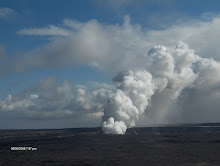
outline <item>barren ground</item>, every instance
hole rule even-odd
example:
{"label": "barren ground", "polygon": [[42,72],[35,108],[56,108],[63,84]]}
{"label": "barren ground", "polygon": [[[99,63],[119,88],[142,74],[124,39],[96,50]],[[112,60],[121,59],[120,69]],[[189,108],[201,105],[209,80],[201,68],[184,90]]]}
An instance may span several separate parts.
{"label": "barren ground", "polygon": [[[42,165],[48,166],[67,165],[100,166],[115,166],[119,165],[130,166],[146,165],[151,166],[187,166],[220,166],[220,127],[210,127],[204,126],[200,127],[186,126],[170,126],[172,127],[139,128],[129,129],[126,135],[103,135],[100,128],[80,129],[68,129],[46,130],[0,130],[0,165],[5,166],[15,166],[23,165],[21,166]],[[38,149],[34,151],[27,150],[25,151],[11,151],[11,147],[35,147]]]}

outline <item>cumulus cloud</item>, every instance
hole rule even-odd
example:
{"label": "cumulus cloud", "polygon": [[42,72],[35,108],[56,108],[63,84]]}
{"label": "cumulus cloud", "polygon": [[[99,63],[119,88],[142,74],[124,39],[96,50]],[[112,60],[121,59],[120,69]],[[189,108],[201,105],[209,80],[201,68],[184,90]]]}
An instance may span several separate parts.
{"label": "cumulus cloud", "polygon": [[[49,77],[49,78],[42,80],[34,86],[25,89],[21,92],[17,94],[11,95],[9,94],[7,98],[0,100],[0,111],[4,113],[12,114],[13,113],[17,115],[17,119],[21,119],[28,120],[26,119],[39,120],[46,120],[67,119],[71,119],[77,121],[73,119],[83,119],[83,123],[90,125],[93,124],[99,125],[103,112],[104,105],[106,104],[107,99],[111,93],[112,89],[105,89],[101,88],[97,89],[90,88],[90,91],[88,88],[83,89],[73,85],[70,81],[65,80],[61,83],[59,83],[56,77]],[[76,124],[74,125],[78,126],[81,124]]]}
{"label": "cumulus cloud", "polygon": [[87,84],[93,88],[80,85],[74,85],[65,79],[61,84],[55,77],[50,77],[29,88],[27,88],[18,94],[10,95],[6,98],[0,101],[0,111],[4,114],[16,114],[18,118],[41,120],[49,120],[70,119],[74,121],[81,119],[77,124],[93,124],[102,126],[104,133],[109,134],[124,134],[127,128],[141,125],[170,123],[203,122],[210,122],[219,121],[219,117],[220,81],[220,63],[210,58],[203,58],[197,55],[186,43],[179,42],[173,47],[166,47],[162,45],[158,45],[153,47],[142,56],[137,56],[136,61],[141,65],[133,66],[128,70],[118,72],[113,78],[116,87],[103,83],[94,82]]}
{"label": "cumulus cloud", "polygon": [[[21,58],[15,60],[12,66],[8,66],[11,70],[24,71],[34,68],[53,68],[65,66],[87,65],[111,72],[116,75],[113,79],[116,83],[116,88],[113,92],[111,86],[99,83],[92,83],[95,88],[92,92],[87,87],[79,86],[72,87],[72,84],[66,81],[61,84],[54,78],[42,81],[35,87],[27,89],[20,94],[10,96],[6,99],[1,100],[1,111],[6,112],[21,111],[26,117],[45,118],[60,118],[73,117],[83,115],[88,121],[88,115],[94,115],[98,117],[100,124],[102,116],[104,113],[102,127],[105,133],[123,134],[128,127],[132,127],[136,125],[143,125],[159,123],[200,122],[218,121],[219,113],[219,94],[220,72],[218,59],[220,61],[220,50],[218,46],[218,40],[220,19],[217,14],[209,19],[188,21],[177,25],[172,25],[164,30],[150,30],[130,23],[129,17],[125,17],[124,23],[115,25],[103,24],[95,20],[91,20],[85,23],[73,20],[64,20],[62,25],[55,25],[46,28],[34,29],[25,29],[24,32],[31,32],[35,35],[45,35],[50,37],[49,43],[45,46],[29,52]],[[59,29],[66,32],[67,36],[61,33],[55,33],[54,29]],[[179,39],[187,43],[180,42],[174,45]],[[23,34],[21,29],[18,33]]]}
{"label": "cumulus cloud", "polygon": [[[71,21],[68,22],[68,25],[72,27],[71,32],[69,29],[69,36],[65,37],[57,37],[53,38],[54,40],[43,48],[38,49],[25,55],[21,60],[16,60],[15,67],[17,71],[24,71],[34,67],[59,67],[65,65],[69,65],[76,66],[74,65],[84,64],[96,67],[100,69],[114,69],[118,71],[119,66],[126,68],[128,63],[131,63],[131,58],[140,54],[139,52],[144,53],[145,43],[139,42],[140,41],[144,41],[140,39],[141,35],[136,36],[136,29],[138,32],[138,27],[135,28],[135,31],[129,24],[127,17],[124,24],[120,26],[112,26],[108,25],[106,26],[99,23],[95,20],[92,20],[84,24]],[[139,43],[138,49],[132,45],[136,45],[135,42]],[[129,42],[129,38],[132,38],[133,40]],[[124,40],[128,40],[128,42],[124,43]],[[129,49],[126,51],[124,50]]]}
{"label": "cumulus cloud", "polygon": [[9,8],[0,8],[0,19],[7,19],[15,15],[16,15],[16,13],[13,9]]}
{"label": "cumulus cloud", "polygon": [[51,25],[45,28],[24,29],[16,32],[20,34],[37,35],[48,35],[51,39],[48,44],[27,53],[21,59],[16,59],[14,63],[5,70],[9,71],[28,71],[31,69],[40,67],[47,68],[54,68],[68,65],[72,66],[81,65],[89,65],[97,68],[115,73],[119,71],[125,71],[134,68],[138,66],[143,67],[142,61],[147,50],[158,44],[168,46],[172,46],[178,41],[186,42],[198,54],[202,57],[208,58],[212,58],[215,60],[220,60],[220,50],[218,46],[218,39],[219,33],[218,28],[220,24],[220,19],[218,15],[214,16],[209,19],[188,21],[174,25],[162,30],[154,30],[146,29],[137,24],[138,25],[131,25],[128,16],[124,17],[124,22],[121,24],[110,25],[101,23],[96,20],[91,20],[85,23],[73,20],[67,19],[64,20],[62,25]]}

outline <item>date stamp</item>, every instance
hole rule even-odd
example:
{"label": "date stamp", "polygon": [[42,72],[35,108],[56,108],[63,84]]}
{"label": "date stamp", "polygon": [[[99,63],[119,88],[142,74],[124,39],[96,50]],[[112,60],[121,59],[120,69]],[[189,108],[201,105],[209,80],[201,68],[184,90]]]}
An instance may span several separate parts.
{"label": "date stamp", "polygon": [[35,151],[38,149],[35,147],[11,147],[11,151]]}

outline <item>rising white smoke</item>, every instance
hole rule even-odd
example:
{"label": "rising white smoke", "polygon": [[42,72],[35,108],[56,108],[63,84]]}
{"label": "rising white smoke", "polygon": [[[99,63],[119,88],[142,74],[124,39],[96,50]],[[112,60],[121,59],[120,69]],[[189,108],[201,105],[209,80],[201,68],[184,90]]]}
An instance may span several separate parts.
{"label": "rising white smoke", "polygon": [[[124,134],[127,128],[134,127],[137,121],[145,111],[151,104],[152,96],[165,96],[167,101],[173,102],[178,100],[178,98],[183,90],[187,88],[193,88],[204,87],[208,84],[212,84],[212,87],[220,82],[220,63],[209,59],[202,58],[194,54],[194,51],[190,49],[187,44],[180,42],[173,48],[167,48],[163,46],[155,46],[150,50],[145,58],[144,64],[145,68],[140,68],[136,70],[130,70],[126,72],[120,72],[112,79],[118,83],[117,88],[114,94],[108,102],[107,106],[105,107],[102,128],[105,134]],[[217,77],[209,76],[210,75],[209,71],[214,72]],[[165,103],[169,105],[169,102]],[[154,105],[150,106],[154,108]]]}
{"label": "rising white smoke", "polygon": [[[60,120],[74,122],[75,127],[96,126],[102,123],[103,133],[110,134],[124,134],[127,128],[137,126],[145,126],[149,124],[184,123],[219,122],[220,112],[219,110],[220,106],[220,63],[211,59],[202,58],[194,53],[187,44],[180,42],[172,48],[161,46],[154,46],[145,56],[144,53],[136,57],[136,62],[129,56],[124,57],[118,63],[123,63],[122,60],[129,61],[124,72],[119,72],[113,79],[116,83],[116,89],[110,85],[94,83],[91,87],[77,86],[66,80],[61,83],[55,78],[51,77],[40,81],[37,85],[25,89],[17,94],[8,95],[7,98],[0,100],[0,107],[1,121],[6,119],[5,126],[8,126],[8,117],[15,117],[19,120],[12,128],[19,126],[22,119],[35,120],[30,123],[31,126],[34,122],[39,129],[39,120],[47,122],[52,119],[55,121],[50,125],[54,127]],[[42,123],[41,127],[48,127]],[[133,62],[133,65],[128,65]]]}

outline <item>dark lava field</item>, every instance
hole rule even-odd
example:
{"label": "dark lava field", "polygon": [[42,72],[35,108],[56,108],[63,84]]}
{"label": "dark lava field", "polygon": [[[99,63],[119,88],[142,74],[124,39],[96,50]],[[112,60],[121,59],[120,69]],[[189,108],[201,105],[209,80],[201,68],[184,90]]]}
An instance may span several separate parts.
{"label": "dark lava field", "polygon": [[[128,129],[125,135],[104,135],[100,128],[85,128],[65,129],[31,130],[0,130],[0,166],[29,166],[33,165],[44,166],[66,166],[70,165],[89,166],[116,166],[120,165],[127,166],[186,166],[220,166],[220,124],[216,123],[211,124],[201,124],[175,125],[156,127],[133,128]],[[27,148],[24,150],[20,150],[23,148]]]}

